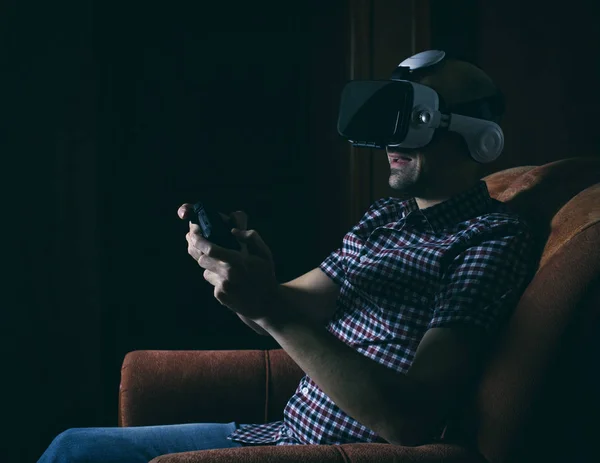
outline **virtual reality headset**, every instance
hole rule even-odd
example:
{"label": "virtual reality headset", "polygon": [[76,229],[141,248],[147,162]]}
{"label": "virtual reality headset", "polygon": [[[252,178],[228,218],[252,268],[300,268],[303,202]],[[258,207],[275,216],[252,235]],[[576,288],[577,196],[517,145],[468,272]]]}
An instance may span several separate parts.
{"label": "virtual reality headset", "polygon": [[464,138],[472,158],[481,163],[491,162],[499,156],[504,146],[504,136],[501,128],[491,119],[503,113],[503,99],[501,93],[447,108],[443,99],[434,89],[413,81],[430,72],[443,63],[445,52],[437,50],[429,50],[413,56],[403,61],[393,73],[390,80],[359,80],[348,82],[342,92],[338,120],[338,132],[355,146],[382,149],[393,147],[406,151],[426,147],[433,139],[444,131],[457,132]]}

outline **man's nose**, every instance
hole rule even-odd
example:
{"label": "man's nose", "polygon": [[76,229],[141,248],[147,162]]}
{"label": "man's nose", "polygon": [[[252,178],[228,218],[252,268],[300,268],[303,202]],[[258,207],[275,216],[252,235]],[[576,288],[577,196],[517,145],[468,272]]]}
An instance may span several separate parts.
{"label": "man's nose", "polygon": [[400,148],[402,147],[396,146],[387,146],[386,149],[387,153],[404,154],[408,154],[415,151],[414,149]]}
{"label": "man's nose", "polygon": [[400,146],[391,146],[387,145],[386,149],[388,153],[395,153],[404,154],[408,155],[415,154],[421,150],[421,148],[404,148]]}

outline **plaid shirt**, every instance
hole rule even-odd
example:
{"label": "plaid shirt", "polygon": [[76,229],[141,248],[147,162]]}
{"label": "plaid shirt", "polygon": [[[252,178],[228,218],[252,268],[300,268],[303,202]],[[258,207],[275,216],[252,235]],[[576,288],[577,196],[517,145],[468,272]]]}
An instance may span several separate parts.
{"label": "plaid shirt", "polygon": [[[456,324],[475,325],[491,333],[507,317],[518,301],[535,268],[536,260],[530,231],[526,224],[503,204],[491,198],[485,182],[481,181],[471,189],[437,205],[420,210],[413,198],[403,201],[396,198],[386,198],[376,201],[359,222],[343,237],[343,244],[320,265],[321,270],[340,286],[337,309],[327,327],[330,333],[368,358],[398,372],[407,373],[420,341],[428,329]],[[271,423],[244,425],[228,438],[244,443],[285,445],[302,444],[337,444],[355,442],[384,442],[377,434],[345,413],[306,375],[285,407],[283,420]]]}

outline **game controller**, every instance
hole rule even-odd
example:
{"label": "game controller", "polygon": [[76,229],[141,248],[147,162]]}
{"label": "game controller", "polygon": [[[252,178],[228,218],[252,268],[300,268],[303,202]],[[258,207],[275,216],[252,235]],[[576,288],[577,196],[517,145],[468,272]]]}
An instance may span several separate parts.
{"label": "game controller", "polygon": [[231,234],[231,227],[221,216],[216,210],[213,210],[204,203],[198,202],[193,205],[194,213],[190,219],[192,223],[199,225],[203,237],[215,244],[221,247],[229,249],[240,250],[240,245],[236,238]]}

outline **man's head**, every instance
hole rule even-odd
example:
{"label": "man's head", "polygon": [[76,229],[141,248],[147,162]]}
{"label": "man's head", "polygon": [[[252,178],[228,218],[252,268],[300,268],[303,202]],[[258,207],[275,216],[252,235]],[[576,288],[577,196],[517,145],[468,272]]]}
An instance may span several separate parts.
{"label": "man's head", "polygon": [[[482,165],[473,159],[462,136],[454,132],[438,132],[431,143],[423,148],[408,150],[396,147],[388,147],[387,151],[391,169],[389,183],[392,188],[406,194],[429,201],[438,202],[454,194],[471,185],[481,177]],[[446,112],[452,112],[453,107],[475,100],[496,95],[497,89],[493,82],[481,69],[467,62],[447,59],[431,73],[417,80],[417,82],[432,88],[440,95],[446,106]]]}

